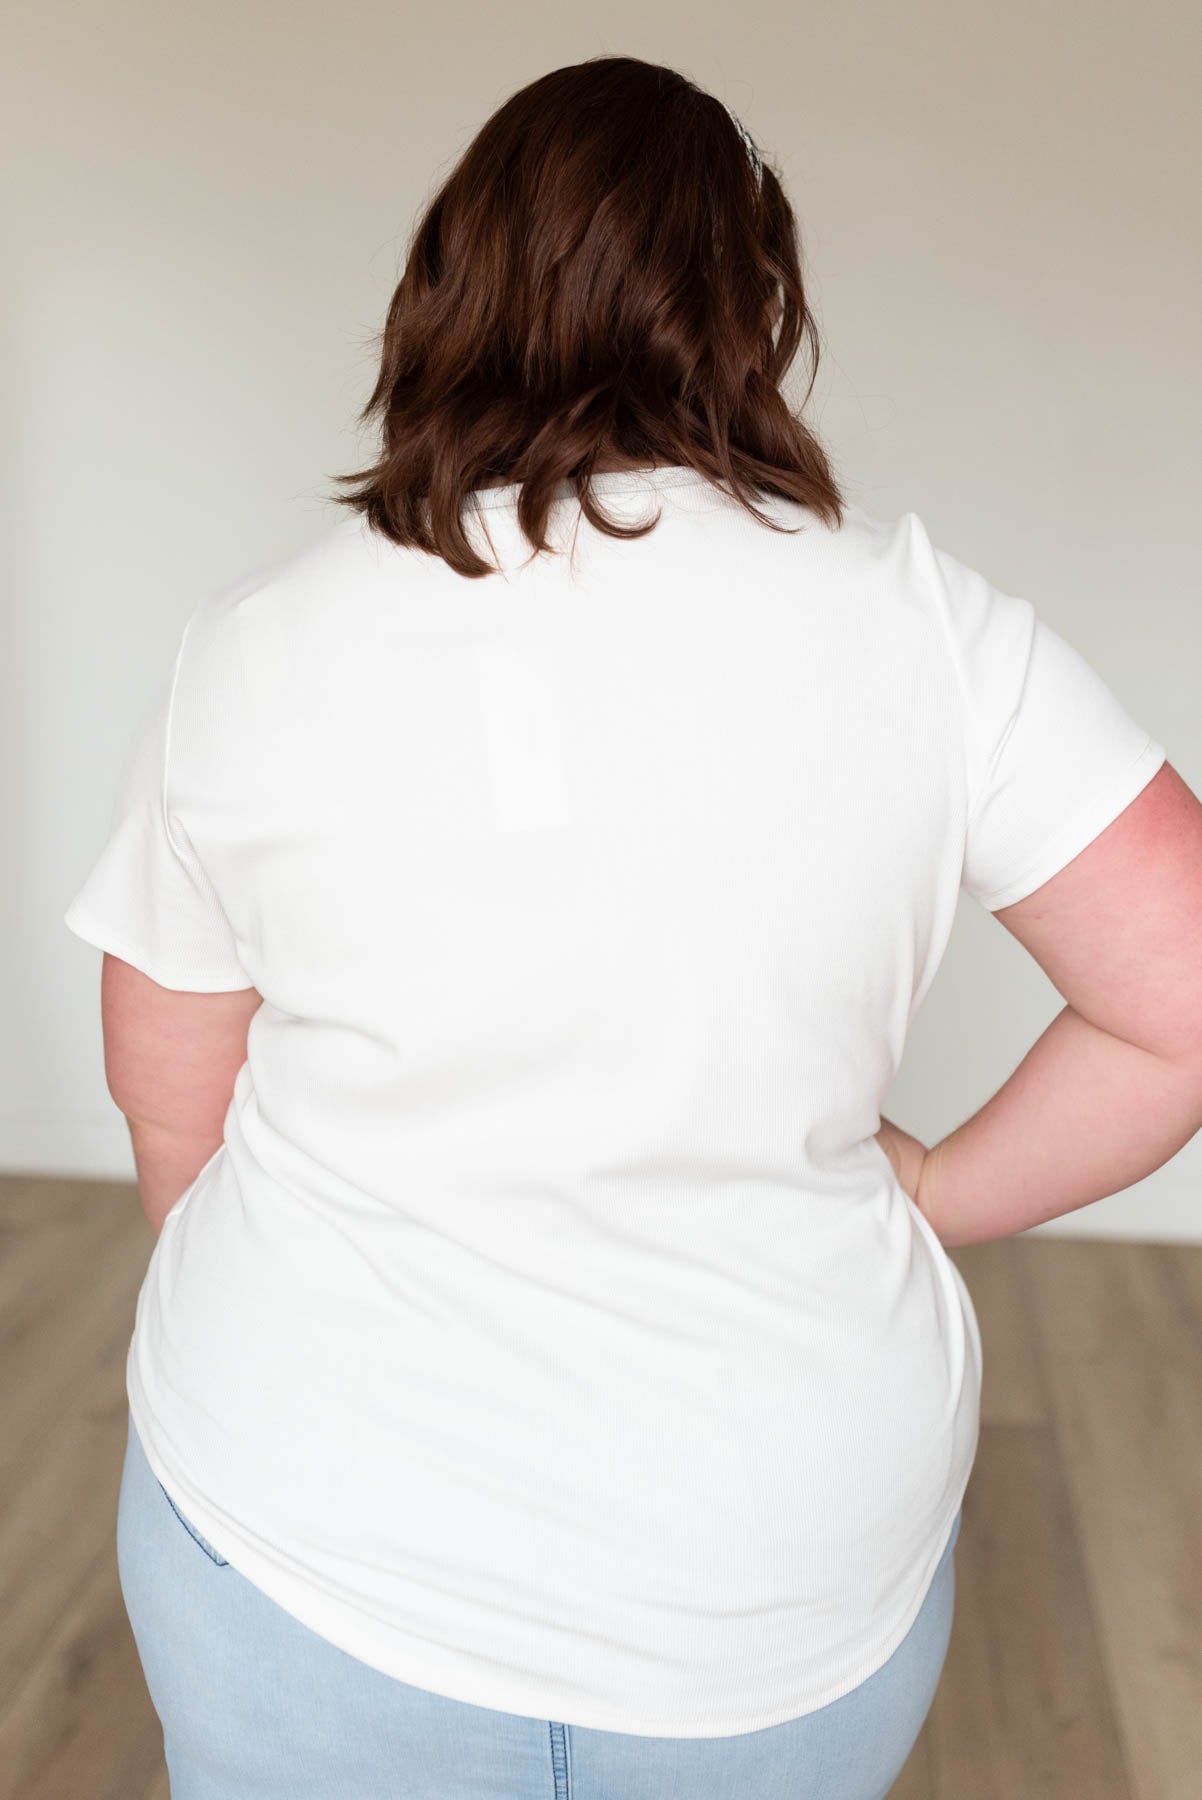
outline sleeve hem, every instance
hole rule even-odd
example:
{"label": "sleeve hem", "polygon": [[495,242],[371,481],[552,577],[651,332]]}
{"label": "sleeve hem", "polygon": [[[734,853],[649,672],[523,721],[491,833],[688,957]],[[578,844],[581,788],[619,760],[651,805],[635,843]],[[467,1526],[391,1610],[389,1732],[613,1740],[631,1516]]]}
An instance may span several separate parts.
{"label": "sleeve hem", "polygon": [[128,963],[168,990],[192,992],[235,992],[252,988],[254,984],[239,966],[230,964],[204,970],[183,968],[165,963],[91,915],[85,909],[73,904],[62,918],[71,932],[83,941]]}
{"label": "sleeve hem", "polygon": [[1026,871],[1000,887],[986,892],[969,891],[991,913],[1025,898],[1066,866],[1116,819],[1143,789],[1167,759],[1166,748],[1148,735],[1134,757],[1125,764],[1117,775],[1086,804],[1027,867]]}

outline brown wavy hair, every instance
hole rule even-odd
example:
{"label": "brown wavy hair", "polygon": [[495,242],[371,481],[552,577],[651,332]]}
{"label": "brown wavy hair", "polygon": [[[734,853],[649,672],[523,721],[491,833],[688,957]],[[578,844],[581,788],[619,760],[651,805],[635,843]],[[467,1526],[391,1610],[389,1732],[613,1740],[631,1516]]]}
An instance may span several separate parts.
{"label": "brown wavy hair", "polygon": [[769,529],[787,530],[756,510],[755,489],[793,499],[840,526],[843,502],[826,455],[809,427],[790,410],[778,386],[804,338],[810,354],[809,400],[817,370],[820,338],[804,293],[796,221],[777,176],[728,107],[670,68],[623,56],[602,56],[550,72],[515,93],[487,120],[432,198],[416,226],[382,332],[380,375],[358,422],[379,421],[381,449],[374,467],[331,479],[360,486],[335,500],[363,512],[375,529],[396,543],[436,553],[466,577],[493,573],[464,531],[463,509],[473,488],[519,482],[518,523],[537,554],[549,549],[545,534],[558,483],[567,480],[590,524],[614,537],[640,537],[658,523],[621,524],[602,514],[590,489],[590,474],[607,468],[686,465],[729,492]]}

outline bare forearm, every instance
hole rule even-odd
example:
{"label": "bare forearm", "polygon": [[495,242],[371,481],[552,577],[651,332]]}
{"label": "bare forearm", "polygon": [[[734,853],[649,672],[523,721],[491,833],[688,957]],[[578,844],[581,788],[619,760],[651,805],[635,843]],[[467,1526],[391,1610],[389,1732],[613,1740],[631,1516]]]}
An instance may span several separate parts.
{"label": "bare forearm", "polygon": [[176,1131],[154,1123],[139,1121],[126,1117],[134,1153],[141,1204],[157,1236],[166,1216],[222,1142],[222,1127],[200,1133]]}
{"label": "bare forearm", "polygon": [[996,1093],[974,1115],[932,1147],[923,1163],[917,1202],[946,1247],[1001,1239],[1085,1206],[1137,1182],[1165,1163],[1202,1128],[1202,1065],[1197,1058],[1172,1062],[1101,1030],[1066,1005]]}

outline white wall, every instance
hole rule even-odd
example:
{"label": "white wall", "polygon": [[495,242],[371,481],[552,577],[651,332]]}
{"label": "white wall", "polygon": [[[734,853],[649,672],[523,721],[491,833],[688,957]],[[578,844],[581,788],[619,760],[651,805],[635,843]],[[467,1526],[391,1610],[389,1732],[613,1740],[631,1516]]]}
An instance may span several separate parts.
{"label": "white wall", "polygon": [[[98,1006],[99,954],[67,933],[60,915],[99,848],[131,722],[194,605],[210,590],[313,539],[332,521],[326,478],[368,454],[352,427],[374,372],[373,344],[417,208],[495,104],[539,72],[598,53],[627,52],[679,67],[733,105],[781,168],[798,213],[826,351],[812,410],[851,497],[886,517],[918,509],[939,543],[1036,607],[1092,660],[1194,788],[1202,790],[1197,556],[1200,261],[1197,205],[1199,12],[1181,1],[856,4],[719,9],[610,5],[593,23],[561,6],[485,8],[453,0],[426,19],[374,0],[163,7],[133,0],[47,6],[18,0],[1,96],[18,162],[8,174],[7,482],[3,830],[12,852],[6,910],[0,1165],[15,1171],[132,1174],[124,1127],[104,1088]],[[965,899],[946,961],[920,1015],[886,1111],[928,1140],[953,1127],[995,1088],[1060,1005],[1048,981],[995,922]],[[1044,1230],[1202,1238],[1202,1144],[1197,1139],[1150,1181]]]}

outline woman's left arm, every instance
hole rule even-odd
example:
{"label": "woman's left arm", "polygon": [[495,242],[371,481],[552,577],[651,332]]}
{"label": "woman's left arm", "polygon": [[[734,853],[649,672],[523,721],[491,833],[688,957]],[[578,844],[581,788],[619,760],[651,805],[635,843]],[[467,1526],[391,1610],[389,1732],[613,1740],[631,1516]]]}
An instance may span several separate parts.
{"label": "woman's left arm", "polygon": [[220,1145],[237,1074],[245,1061],[249,1025],[263,998],[255,988],[216,992],[189,992],[165,988],[132,965],[107,952],[103,955],[101,997],[105,1074],[110,1095],[125,1117],[130,1130],[142,1206],[157,1236],[166,1215]]}

